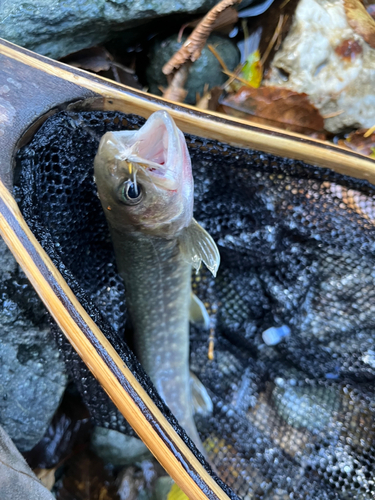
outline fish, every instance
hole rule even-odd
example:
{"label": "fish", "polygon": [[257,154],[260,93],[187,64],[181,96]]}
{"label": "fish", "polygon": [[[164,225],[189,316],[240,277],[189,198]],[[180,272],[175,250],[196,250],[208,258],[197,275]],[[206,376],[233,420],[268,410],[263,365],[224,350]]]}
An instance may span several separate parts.
{"label": "fish", "polygon": [[202,261],[215,277],[221,260],[215,241],[193,217],[194,187],[191,162],[184,135],[166,111],[156,111],[138,131],[107,132],[101,139],[94,163],[94,176],[98,193],[108,224],[114,248],[118,270],[125,284],[127,306],[134,332],[134,342],[136,355],[162,398],[200,451],[204,452],[193,418],[192,390],[203,397],[193,398],[206,402],[207,408],[203,411],[210,411],[206,390],[198,380],[192,378],[189,369],[189,319],[199,322],[207,328],[209,324],[209,317],[202,302],[191,292],[191,270],[198,271]]}

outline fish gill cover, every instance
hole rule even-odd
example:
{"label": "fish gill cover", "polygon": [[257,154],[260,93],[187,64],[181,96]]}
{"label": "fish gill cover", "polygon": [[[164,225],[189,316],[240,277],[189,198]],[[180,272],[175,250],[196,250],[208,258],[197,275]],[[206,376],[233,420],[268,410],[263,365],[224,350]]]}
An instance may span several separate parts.
{"label": "fish gill cover", "polygon": [[[214,141],[187,135],[195,183],[195,217],[216,240],[221,254],[222,263],[216,280],[204,269],[193,277],[193,290],[209,309],[215,336],[214,360],[208,362],[208,333],[191,326],[191,368],[207,388],[214,404],[211,417],[197,417],[197,426],[210,458],[222,479],[242,498],[249,499],[374,499],[375,427],[375,346],[375,188],[370,184],[301,162],[249,150],[239,149]],[[123,334],[127,317],[123,283],[118,276],[107,226],[93,179],[93,161],[100,137],[108,130],[137,129],[145,122],[142,118],[115,112],[84,112],[73,115],[61,112],[48,119],[28,146],[17,156],[20,173],[16,194],[26,220],[79,299],[172,423],[176,423],[153,391],[152,386],[125,343]],[[128,433],[132,431],[59,331],[52,327],[68,367],[97,425]]]}

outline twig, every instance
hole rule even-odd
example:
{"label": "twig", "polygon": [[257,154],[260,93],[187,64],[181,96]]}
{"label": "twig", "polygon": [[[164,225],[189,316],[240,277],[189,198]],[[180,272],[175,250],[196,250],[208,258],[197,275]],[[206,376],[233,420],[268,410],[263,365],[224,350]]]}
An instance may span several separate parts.
{"label": "twig", "polygon": [[230,77],[230,79],[226,82],[225,86],[228,86],[233,80],[237,80],[244,84],[245,85],[252,88],[252,85],[246,80],[242,78],[235,73],[230,71],[221,57],[218,53],[213,45],[209,44],[208,47],[209,49],[214,55],[218,60],[223,69],[223,73]]}
{"label": "twig", "polygon": [[248,29],[247,20],[246,19],[242,19],[241,21],[241,25],[244,35],[244,56],[245,60],[246,60],[249,54],[248,53],[248,45],[249,33]]}
{"label": "twig", "polygon": [[215,359],[214,352],[215,334],[214,336],[215,330],[212,328],[210,328],[209,342],[208,351],[208,359],[211,361]]}
{"label": "twig", "polygon": [[[233,76],[230,77],[222,86],[222,88],[226,88],[230,86],[239,74],[241,73],[243,65],[240,63],[234,71],[232,72]],[[225,74],[227,74],[226,72]]]}
{"label": "twig", "polygon": [[[235,79],[240,81],[246,85],[250,87],[249,82],[248,82],[240,77],[234,72],[231,72],[226,65],[224,61],[218,53],[213,45],[209,44],[208,47],[209,49],[217,59],[221,66],[222,66],[223,72],[225,74],[230,77],[228,81],[223,85],[220,87],[224,88],[231,84]],[[243,68],[240,64],[239,69]]]}
{"label": "twig", "polygon": [[286,14],[284,16],[283,24],[280,31],[278,35],[277,41],[275,47],[275,53],[280,48],[282,41],[283,30],[288,20],[289,16],[290,15]]}
{"label": "twig", "polygon": [[344,110],[340,110],[326,114],[322,116],[324,120],[325,119],[332,118],[340,115],[344,113],[346,111]]}
{"label": "twig", "polygon": [[290,0],[284,0],[284,2],[280,5],[279,9],[281,10],[288,4]]}
{"label": "twig", "polygon": [[217,59],[219,63],[223,69],[224,70],[228,71],[228,69],[224,61],[216,49],[212,44],[208,44],[207,46],[208,48],[213,54]]}
{"label": "twig", "polygon": [[260,66],[263,67],[277,39],[282,28],[284,17],[282,13],[279,18],[278,24],[265,52],[264,53],[259,63]]}
{"label": "twig", "polygon": [[223,73],[227,74],[226,75],[231,77],[232,81],[234,80],[238,80],[239,81],[248,87],[253,88],[254,88],[246,79],[242,78],[234,73],[230,71],[226,70],[223,70]]}
{"label": "twig", "polygon": [[367,130],[364,134],[365,139],[366,138],[372,135],[375,131],[375,125],[372,126],[372,127]]}
{"label": "twig", "polygon": [[113,61],[111,61],[111,64],[116,67],[121,69],[125,72],[129,74],[133,75],[135,74],[135,70],[124,65],[120,63]]}
{"label": "twig", "polygon": [[212,28],[218,16],[226,9],[240,2],[242,0],[223,0],[210,10],[191,34],[183,45],[164,66],[162,71],[165,75],[169,75],[175,70],[181,67],[181,65],[190,60],[192,62],[196,61],[199,57],[208,37],[212,33]]}

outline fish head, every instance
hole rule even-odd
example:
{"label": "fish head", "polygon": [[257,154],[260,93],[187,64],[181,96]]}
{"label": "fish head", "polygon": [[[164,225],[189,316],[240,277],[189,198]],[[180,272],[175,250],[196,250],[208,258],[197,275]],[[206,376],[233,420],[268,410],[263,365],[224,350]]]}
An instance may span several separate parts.
{"label": "fish head", "polygon": [[99,196],[110,227],[121,232],[139,232],[157,237],[172,238],[191,222],[193,211],[193,181],[190,158],[183,133],[178,129],[170,115],[165,111],[156,111],[138,131],[130,131],[108,132],[102,137],[94,163],[94,174]]}

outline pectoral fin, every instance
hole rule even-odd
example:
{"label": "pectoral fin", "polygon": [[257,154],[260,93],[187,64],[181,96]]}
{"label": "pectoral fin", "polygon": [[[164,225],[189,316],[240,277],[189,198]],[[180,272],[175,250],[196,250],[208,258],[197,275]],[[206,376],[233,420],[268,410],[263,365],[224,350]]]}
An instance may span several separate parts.
{"label": "pectoral fin", "polygon": [[220,255],[216,244],[210,235],[192,218],[190,225],[184,229],[180,236],[179,240],[181,253],[186,261],[192,264],[194,268],[198,271],[202,261],[215,277],[220,264]]}
{"label": "pectoral fin", "polygon": [[209,315],[204,305],[200,299],[193,293],[191,293],[190,314],[190,321],[193,323],[202,325],[205,329],[209,329],[210,324],[210,320]]}

